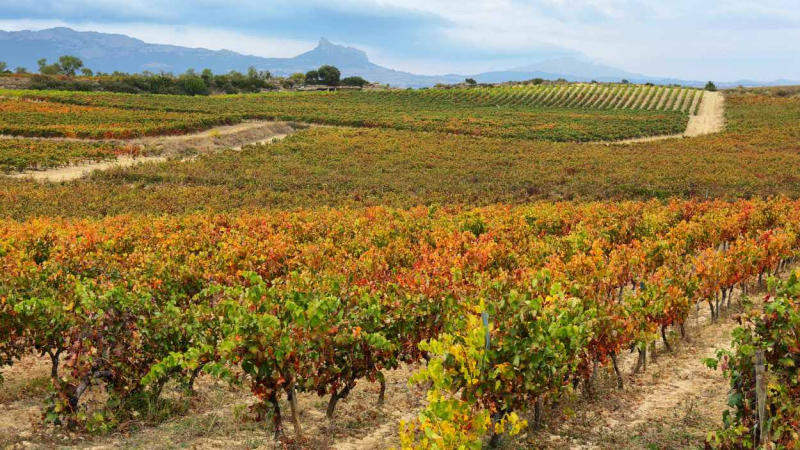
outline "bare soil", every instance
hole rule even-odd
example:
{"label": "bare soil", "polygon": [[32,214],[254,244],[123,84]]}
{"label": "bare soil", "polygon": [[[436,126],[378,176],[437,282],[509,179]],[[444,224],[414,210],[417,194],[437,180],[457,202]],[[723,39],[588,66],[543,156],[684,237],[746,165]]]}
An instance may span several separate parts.
{"label": "bare soil", "polygon": [[167,157],[157,156],[148,156],[138,157],[122,155],[115,160],[85,163],[39,171],[28,171],[7,176],[11,178],[31,179],[39,181],[61,182],[74,180],[89,175],[91,172],[105,170],[116,167],[127,167],[146,162],[159,162],[167,160]]}
{"label": "bare soil", "polygon": [[[379,384],[363,381],[358,383],[348,398],[341,400],[332,419],[325,416],[328,398],[309,394],[298,394],[298,403],[303,439],[297,440],[291,423],[288,403],[283,401],[284,431],[282,440],[274,441],[272,423],[256,422],[250,408],[256,400],[246,387],[232,387],[209,376],[201,376],[197,382],[197,394],[188,398],[174,386],[167,386],[163,396],[167,401],[152,414],[162,418],[141,417],[139,421],[122,424],[113,434],[96,436],[88,433],[73,432],[41,423],[42,405],[49,389],[49,359],[30,356],[3,371],[6,381],[2,388],[9,393],[0,397],[0,449],[28,449],[67,448],[101,450],[114,449],[189,448],[201,450],[222,449],[335,449],[364,450],[381,449],[399,446],[397,427],[401,419],[412,420],[423,406],[425,393],[422,388],[408,385],[408,379],[418,367],[409,365],[386,373],[387,386],[384,406],[378,405]],[[32,390],[29,385],[43,386]]]}
{"label": "bare soil", "polygon": [[719,133],[723,130],[725,125],[724,108],[724,97],[722,93],[718,92],[705,92],[701,101],[698,113],[690,115],[689,121],[685,132],[681,134],[659,136],[640,138],[622,140],[614,142],[604,142],[609,145],[618,144],[632,144],[665,140],[695,137],[711,134]]}
{"label": "bare soil", "polygon": [[705,92],[698,114],[691,117],[686,131],[683,136],[689,137],[693,137],[720,132],[724,127],[725,122],[724,115],[724,97],[722,93],[718,92]]}
{"label": "bare soil", "polygon": [[[115,140],[103,141],[127,146],[136,149],[145,156],[118,156],[117,160],[85,163],[39,171],[28,171],[7,176],[14,178],[29,178],[39,181],[59,182],[75,180],[84,177],[94,171],[105,170],[115,167],[126,167],[147,162],[161,162],[171,158],[184,158],[229,148],[239,150],[244,146],[252,144],[273,142],[284,138],[304,126],[281,122],[245,122],[237,125],[217,127],[200,133],[175,136],[153,137],[124,141]],[[81,141],[77,139],[53,138],[58,140]]]}

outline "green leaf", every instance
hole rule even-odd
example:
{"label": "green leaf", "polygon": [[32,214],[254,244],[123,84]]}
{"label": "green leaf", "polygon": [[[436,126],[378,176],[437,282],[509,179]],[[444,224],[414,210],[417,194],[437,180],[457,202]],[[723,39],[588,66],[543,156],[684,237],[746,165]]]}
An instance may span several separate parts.
{"label": "green leaf", "polygon": [[728,400],[728,406],[735,408],[741,407],[743,398],[741,394],[737,392],[734,392],[729,395]]}
{"label": "green leaf", "polygon": [[716,371],[718,368],[718,360],[714,358],[704,358],[703,360],[703,364],[707,367],[711,369]]}

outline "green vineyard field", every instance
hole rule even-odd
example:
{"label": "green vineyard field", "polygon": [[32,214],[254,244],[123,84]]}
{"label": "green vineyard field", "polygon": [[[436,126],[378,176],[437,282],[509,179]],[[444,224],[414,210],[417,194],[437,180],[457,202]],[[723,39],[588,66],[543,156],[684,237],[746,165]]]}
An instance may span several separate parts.
{"label": "green vineyard field", "polygon": [[484,103],[477,99],[467,100],[478,94],[470,91],[434,93],[430,91],[352,92],[318,93],[277,93],[207,97],[60,92],[0,91],[0,95],[37,102],[0,100],[0,105],[6,112],[0,115],[0,131],[6,134],[60,136],[97,138],[108,137],[133,137],[163,134],[181,134],[223,124],[236,123],[247,120],[273,120],[344,126],[439,132],[466,135],[548,141],[609,141],[651,136],[679,134],[685,130],[688,119],[688,113],[674,110],[639,108],[597,109],[557,107],[548,105]]}

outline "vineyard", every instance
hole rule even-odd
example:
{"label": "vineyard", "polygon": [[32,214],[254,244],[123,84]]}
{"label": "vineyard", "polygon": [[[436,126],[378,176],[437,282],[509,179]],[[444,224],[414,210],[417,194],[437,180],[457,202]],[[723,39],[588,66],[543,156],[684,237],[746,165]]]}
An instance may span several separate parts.
{"label": "vineyard", "polygon": [[54,136],[99,138],[148,136],[159,134],[179,134],[247,120],[273,120],[344,126],[439,132],[477,136],[549,141],[607,141],[683,133],[689,116],[681,111],[617,109],[594,110],[519,104],[500,107],[490,104],[438,101],[425,91],[306,93],[275,93],[197,98],[182,96],[20,91],[0,91],[0,96],[12,97],[19,100],[0,100],[0,133],[30,136]]}
{"label": "vineyard", "polygon": [[[731,390],[728,411],[674,448],[752,449],[764,429],[757,408],[753,351],[764,349],[769,385],[770,438],[790,450],[798,443],[798,257],[800,253],[800,100],[745,91],[725,94],[725,131],[700,137],[626,144],[601,142],[682,132],[706,94],[696,89],[608,84],[550,84],[537,86],[373,92],[283,93],[202,97],[66,92],[1,91],[0,129],[11,136],[0,140],[0,171],[9,172],[109,159],[130,150],[125,140],[150,136],[180,135],[245,121],[275,120],[327,126],[297,127],[282,141],[199,153],[188,148],[163,160],[97,172],[75,181],[54,184],[0,176],[0,392],[0,446],[150,447],[173,443],[177,447],[401,449],[563,448],[564,442],[550,439],[575,405],[595,405],[625,395],[659,381],[652,358],[668,361],[702,339],[701,315],[712,329],[738,318],[741,327],[726,335],[733,344],[705,362]],[[249,429],[248,438],[216,442],[220,419]],[[191,431],[176,439],[164,429],[187,422]],[[217,403],[208,395],[220,388],[237,400]],[[599,448],[638,448],[633,435],[627,444],[605,442]],[[245,131],[268,135],[260,121]],[[230,143],[214,129],[206,138]],[[375,432],[381,439],[358,441]]]}
{"label": "vineyard", "polygon": [[344,129],[317,127],[300,132],[272,146],[251,146],[241,151],[202,156],[191,161],[150,164],[99,173],[82,182],[49,185],[0,179],[0,216],[22,218],[37,216],[94,216],[129,213],[183,213],[206,210],[223,211],[258,208],[338,207],[444,205],[482,206],[499,202],[517,204],[540,200],[591,200],[687,197],[735,199],[740,197],[785,195],[794,198],[800,196],[800,181],[794,168],[800,165],[796,136],[800,133],[800,104],[797,100],[732,95],[726,100],[728,120],[726,132],[706,137],[614,146],[600,144],[552,143],[376,129]]}
{"label": "vineyard", "polygon": [[[679,134],[686,128],[688,115],[698,109],[703,91],[642,86],[618,88],[602,85],[577,85],[558,87],[477,89],[414,91],[315,93],[279,93],[199,98],[180,96],[60,92],[0,91],[0,135],[40,138],[56,138],[114,140],[195,133],[215,127],[250,121],[283,121],[356,127],[435,132],[509,139],[569,142],[606,141]],[[99,160],[96,146],[86,143],[81,150],[78,144],[54,144],[46,141],[11,141],[5,143],[8,162],[2,163],[3,172],[48,168],[77,162]],[[107,142],[106,147],[121,145],[117,142]]]}
{"label": "vineyard", "polygon": [[[796,448],[799,440],[800,411],[800,336],[797,332],[800,327],[800,269],[790,274],[789,279],[778,283],[772,290],[777,294],[762,305],[749,305],[747,312],[740,321],[742,325],[733,332],[735,347],[731,350],[720,350],[715,358],[711,358],[705,361],[713,369],[721,368],[730,382],[732,415],[729,411],[724,417],[725,430],[714,433],[708,439],[715,447],[724,449],[755,448],[768,442],[775,442],[783,448]],[[756,366],[756,351],[764,348],[764,358],[773,380],[765,390],[763,410],[759,412],[759,383]],[[769,411],[770,423],[765,425],[762,412]]]}
{"label": "vineyard", "polygon": [[[427,101],[433,103],[451,102],[457,104],[489,106],[516,106],[618,110],[640,110],[675,111],[691,114],[697,114],[704,91],[690,88],[661,86],[629,85],[579,84],[553,84],[533,86],[521,86],[493,88],[434,90],[425,91],[421,96]],[[377,94],[378,95],[402,95],[401,93]]]}
{"label": "vineyard", "polygon": [[43,169],[63,166],[86,161],[98,161],[116,158],[117,155],[130,152],[129,150],[114,145],[95,143],[59,141],[47,141],[24,139],[0,139],[0,172],[4,173],[19,172],[34,169]]}
{"label": "vineyard", "polygon": [[[120,417],[120,408],[143,396],[158,397],[166,381],[177,380],[191,385],[199,370],[233,381],[246,377],[263,413],[271,409],[275,434],[281,431],[280,399],[306,393],[329,397],[328,415],[360,380],[382,380],[382,372],[409,362],[430,361],[413,379],[431,381],[430,402],[415,425],[407,424],[402,436],[406,446],[425,445],[427,433],[441,435],[447,448],[482,439],[493,417],[515,434],[524,423],[517,414],[559,399],[573,384],[590,376],[599,364],[613,364],[619,352],[634,346],[644,362],[648,346],[670,328],[681,329],[695,304],[707,305],[715,319],[733,287],[782,268],[799,250],[800,206],[791,200],[763,202],[542,204],[513,208],[500,206],[460,211],[367,209],[227,216],[203,215],[160,219],[124,217],[103,220],[7,222],[0,228],[2,291],[3,361],[34,351],[51,355],[55,390],[45,417],[58,424]],[[82,407],[81,397],[101,379],[111,399],[104,408],[93,412]],[[294,410],[294,432],[301,429]]]}
{"label": "vineyard", "polygon": [[0,134],[6,135],[32,137],[51,137],[101,139],[129,139],[135,137],[171,134],[181,134],[206,129],[216,125],[228,123],[226,118],[200,114],[188,114],[142,110],[127,110],[105,107],[83,106],[45,102],[36,102],[13,99],[12,100],[0,98]]}

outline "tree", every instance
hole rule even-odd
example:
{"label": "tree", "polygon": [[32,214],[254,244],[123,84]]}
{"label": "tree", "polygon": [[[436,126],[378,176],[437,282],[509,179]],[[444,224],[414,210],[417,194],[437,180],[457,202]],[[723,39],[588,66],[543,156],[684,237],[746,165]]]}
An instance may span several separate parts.
{"label": "tree", "polygon": [[625,79],[622,79],[621,82],[621,84],[629,84],[629,80]]}
{"label": "tree", "polygon": [[15,72],[17,74],[27,74],[28,72],[27,68],[23,67],[19,66],[21,67],[16,67]]}
{"label": "tree", "polygon": [[468,78],[465,80],[466,84],[472,85],[476,85],[478,83],[472,78]]}
{"label": "tree", "polygon": [[36,61],[39,68],[39,73],[43,75],[57,75],[63,73],[61,66],[57,63],[50,65],[47,64],[47,58],[43,58]]}
{"label": "tree", "polygon": [[0,73],[5,72],[7,69],[7,64],[6,62],[0,61]]}
{"label": "tree", "polygon": [[316,70],[312,70],[308,72],[307,72],[305,76],[305,80],[306,84],[311,84],[309,85],[318,84],[320,81],[320,76],[318,71]]}
{"label": "tree", "polygon": [[318,70],[318,74],[320,82],[325,85],[331,86],[335,86],[339,84],[341,76],[341,73],[338,68],[328,65],[322,65]]}
{"label": "tree", "polygon": [[705,90],[713,92],[715,92],[717,91],[717,87],[715,85],[712,81],[708,81],[708,82],[705,86]]}
{"label": "tree", "polygon": [[248,78],[254,79],[258,79],[259,77],[259,73],[257,69],[253,66],[249,66],[247,73]]}
{"label": "tree", "polygon": [[295,85],[304,84],[306,81],[306,75],[302,73],[298,72],[293,74],[289,77],[289,78],[293,81]]}
{"label": "tree", "polygon": [[364,87],[370,83],[362,77],[352,76],[354,77],[347,77],[341,80],[341,85],[345,86],[349,86]]}
{"label": "tree", "polygon": [[75,56],[68,55],[64,55],[59,58],[58,64],[61,68],[61,71],[66,75],[73,78],[76,74],[84,65],[81,59]]}
{"label": "tree", "polygon": [[186,94],[194,96],[195,95],[208,95],[208,88],[204,82],[203,79],[197,76],[184,76],[182,82],[183,80],[183,87]]}
{"label": "tree", "polygon": [[201,77],[203,80],[205,84],[209,85],[212,80],[213,80],[214,76],[212,70],[208,68],[205,68],[201,73]]}
{"label": "tree", "polygon": [[89,68],[85,67],[81,69],[81,74],[85,77],[91,77],[94,75],[92,70]]}

